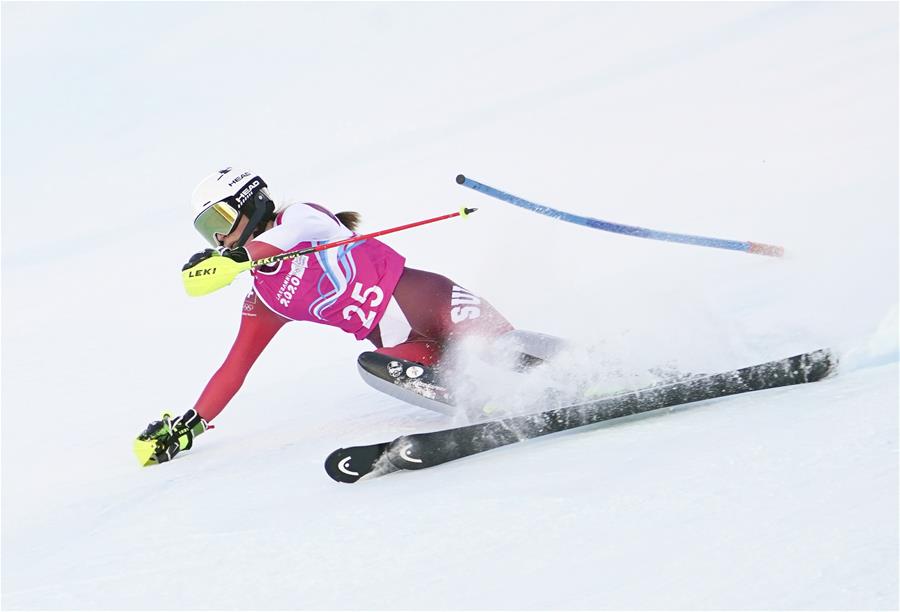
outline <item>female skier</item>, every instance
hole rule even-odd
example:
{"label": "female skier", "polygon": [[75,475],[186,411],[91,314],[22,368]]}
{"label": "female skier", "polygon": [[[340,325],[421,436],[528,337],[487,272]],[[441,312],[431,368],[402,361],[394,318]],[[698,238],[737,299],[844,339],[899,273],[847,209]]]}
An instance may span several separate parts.
{"label": "female skier", "polygon": [[[236,339],[220,368],[214,373],[193,407],[180,417],[151,423],[137,439],[134,450],[143,466],[170,460],[179,452],[191,448],[194,438],[207,430],[208,424],[220,413],[242,385],[253,364],[281,327],[290,321],[308,321],[336,327],[376,346],[375,354],[422,365],[412,375],[421,381],[455,339],[473,336],[495,338],[513,331],[513,326],[487,302],[476,297],[442,275],[406,267],[404,257],[378,240],[369,239],[251,269],[253,288],[243,302],[241,322]],[[251,171],[228,168],[206,177],[193,192],[194,227],[213,247],[191,257],[184,270],[217,256],[244,263],[354,236],[360,216],[353,212],[332,213],[320,205],[307,203],[289,205],[277,212],[265,182]],[[366,378],[362,355],[359,369]],[[384,391],[374,379],[367,381]]]}

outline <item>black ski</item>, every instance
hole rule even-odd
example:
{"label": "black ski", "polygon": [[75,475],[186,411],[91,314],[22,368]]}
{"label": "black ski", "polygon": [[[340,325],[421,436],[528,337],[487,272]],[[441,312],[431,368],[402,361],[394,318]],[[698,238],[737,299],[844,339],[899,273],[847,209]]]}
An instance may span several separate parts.
{"label": "black ski", "polygon": [[390,445],[389,442],[376,444],[337,449],[328,456],[325,462],[325,470],[331,478],[339,482],[352,483],[373,471],[376,465]]}
{"label": "black ski", "polygon": [[329,476],[340,482],[353,482],[374,471],[380,474],[400,469],[409,470],[422,469],[517,442],[594,423],[678,405],[759,390],[818,381],[828,375],[837,363],[830,350],[823,349],[740,369],[648,388],[612,397],[527,415],[507,418],[439,431],[401,436],[391,442],[335,450],[326,460],[325,466]]}

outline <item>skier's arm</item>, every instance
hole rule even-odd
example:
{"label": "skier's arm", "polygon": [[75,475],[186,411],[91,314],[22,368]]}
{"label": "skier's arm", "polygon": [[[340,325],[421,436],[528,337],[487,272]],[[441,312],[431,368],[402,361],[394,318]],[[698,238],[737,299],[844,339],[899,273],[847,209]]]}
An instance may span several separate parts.
{"label": "skier's arm", "polygon": [[255,294],[251,294],[245,301],[242,319],[237,337],[223,364],[211,378],[193,408],[205,421],[210,421],[222,411],[242,385],[250,368],[274,336],[287,320],[273,312],[257,300]]}
{"label": "skier's arm", "polygon": [[245,247],[251,260],[253,261],[266,258],[284,253],[286,251],[267,243],[258,240],[254,240],[247,243]]}

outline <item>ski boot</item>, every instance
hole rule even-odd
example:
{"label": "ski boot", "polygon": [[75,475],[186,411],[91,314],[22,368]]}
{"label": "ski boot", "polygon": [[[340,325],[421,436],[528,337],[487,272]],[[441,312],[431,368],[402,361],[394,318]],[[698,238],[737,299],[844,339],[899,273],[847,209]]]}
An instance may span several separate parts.
{"label": "ski boot", "polygon": [[180,452],[191,448],[195,437],[205,432],[211,426],[192,408],[182,416],[172,420],[169,414],[163,414],[162,420],[151,422],[133,443],[133,450],[138,461],[142,467],[170,461]]}
{"label": "ski boot", "polygon": [[380,353],[372,351],[362,353],[358,358],[358,369],[361,376],[366,383],[378,390],[408,403],[441,413],[451,415],[455,413],[454,402],[449,390],[442,384],[435,368],[429,366]]}

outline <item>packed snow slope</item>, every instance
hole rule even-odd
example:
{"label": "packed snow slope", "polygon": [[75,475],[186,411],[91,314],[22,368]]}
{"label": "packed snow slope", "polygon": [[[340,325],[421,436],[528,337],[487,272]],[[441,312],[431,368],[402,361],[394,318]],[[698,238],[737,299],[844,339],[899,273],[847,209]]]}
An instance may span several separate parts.
{"label": "packed snow slope", "polygon": [[[884,3],[2,3],[2,605],[4,609],[480,609],[701,608],[896,609],[898,602],[898,5]],[[568,338],[583,348],[602,388],[630,387],[662,371],[716,372],[827,346],[841,354],[841,371],[820,383],[709,402],[543,438],[420,472],[394,474],[348,486],[329,481],[321,464],[331,449],[451,426],[454,419],[403,404],[368,388],[356,375],[354,359],[366,346],[334,330],[296,323],[283,330],[258,362],[239,394],[192,450],[168,464],[140,470],[131,455],[131,440],[151,419],[189,409],[234,340],[248,278],[205,298],[186,297],[179,266],[203,246],[191,228],[187,199],[197,180],[226,165],[248,166],[265,177],[280,202],[309,201],[363,213],[367,232],[476,205],[473,218],[416,229],[386,238],[413,266],[443,273],[490,301],[517,326]],[[584,215],[663,230],[785,245],[782,260],[613,235],[540,217],[459,187],[452,181],[459,172],[515,194]]]}

